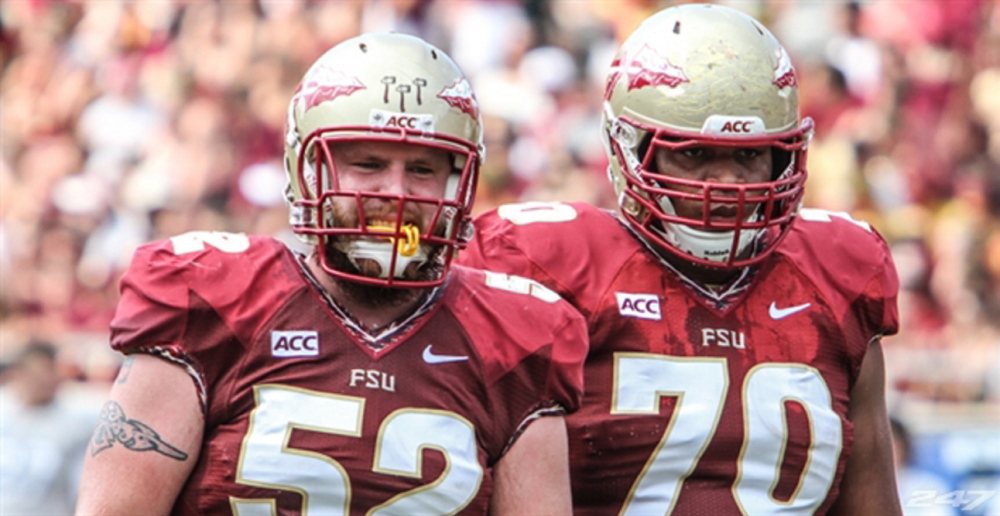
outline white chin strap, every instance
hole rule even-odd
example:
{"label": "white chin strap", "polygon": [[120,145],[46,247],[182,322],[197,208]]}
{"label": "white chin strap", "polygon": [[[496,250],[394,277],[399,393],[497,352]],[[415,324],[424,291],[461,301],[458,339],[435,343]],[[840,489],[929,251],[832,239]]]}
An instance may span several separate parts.
{"label": "white chin strap", "polygon": [[426,251],[421,245],[413,255],[407,256],[398,252],[398,246],[393,242],[378,242],[366,240],[339,241],[335,245],[337,249],[345,253],[351,262],[360,269],[359,260],[372,260],[379,264],[380,268],[379,278],[388,278],[393,254],[397,255],[393,277],[400,279],[410,263],[422,264],[428,260]]}
{"label": "white chin strap", "polygon": [[[709,232],[674,223],[664,223],[665,229],[651,228],[662,236],[670,243],[683,251],[696,257],[718,262],[724,262],[729,260],[733,241],[733,231]],[[755,241],[761,230],[740,230],[740,241],[737,247],[737,255],[741,255],[746,248]]]}
{"label": "white chin strap", "polygon": [[[699,258],[719,262],[729,261],[734,237],[734,231],[706,231],[697,229],[681,224],[664,222],[662,230],[655,226],[651,228],[662,236],[671,244],[684,252]],[[741,231],[736,251],[738,257],[756,240],[763,230],[759,229],[746,229]],[[660,199],[659,203],[665,212],[672,215],[676,214],[669,199]],[[750,220],[755,221],[760,217],[756,212]]]}

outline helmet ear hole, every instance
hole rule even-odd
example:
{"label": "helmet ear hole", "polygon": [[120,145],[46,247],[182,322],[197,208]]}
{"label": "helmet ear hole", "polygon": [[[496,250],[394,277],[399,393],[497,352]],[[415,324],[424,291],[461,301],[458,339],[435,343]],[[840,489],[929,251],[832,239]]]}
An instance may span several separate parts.
{"label": "helmet ear hole", "polygon": [[457,200],[457,195],[460,184],[461,169],[456,172],[455,169],[450,173],[447,179],[444,198],[447,200]]}
{"label": "helmet ear hole", "polygon": [[[637,155],[642,163],[647,158],[647,154],[650,150],[652,145],[653,133],[647,133],[639,144]],[[657,161],[654,156],[650,157],[646,166],[646,170],[654,173],[658,172],[658,168]]]}
{"label": "helmet ear hole", "polygon": [[777,147],[771,147],[772,165],[772,169],[771,180],[774,181],[780,178],[786,171],[791,163],[793,157],[792,152],[781,149]]}

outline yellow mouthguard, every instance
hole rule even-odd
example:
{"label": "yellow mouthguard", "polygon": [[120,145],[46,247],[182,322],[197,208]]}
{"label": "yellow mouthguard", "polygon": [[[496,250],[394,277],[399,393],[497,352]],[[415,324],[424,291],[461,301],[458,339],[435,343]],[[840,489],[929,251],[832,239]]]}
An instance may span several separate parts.
{"label": "yellow mouthguard", "polygon": [[[399,239],[397,243],[398,252],[402,255],[407,257],[415,255],[419,249],[420,237],[420,230],[414,225],[409,224],[402,226],[401,230],[404,235],[404,238]],[[372,230],[383,231],[393,231],[395,227],[379,225],[369,225],[368,228]],[[397,237],[387,237],[392,241],[396,241]]]}

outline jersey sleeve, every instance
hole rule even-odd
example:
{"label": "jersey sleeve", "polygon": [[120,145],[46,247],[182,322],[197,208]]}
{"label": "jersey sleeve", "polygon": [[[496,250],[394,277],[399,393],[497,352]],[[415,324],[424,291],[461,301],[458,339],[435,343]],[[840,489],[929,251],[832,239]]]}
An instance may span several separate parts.
{"label": "jersey sleeve", "polygon": [[[559,228],[552,223],[544,223],[528,228],[522,228],[501,215],[501,211],[495,209],[485,213],[476,218],[474,222],[476,231],[473,239],[459,255],[458,262],[472,268],[494,271],[499,271],[527,278],[535,279],[567,298],[572,296],[571,290],[550,273],[547,265],[553,262],[555,254],[542,243],[529,249],[522,247],[525,238],[532,236],[547,241],[546,233],[555,231]],[[564,222],[559,225],[568,227],[568,223]]]}
{"label": "jersey sleeve", "polygon": [[[110,344],[113,349],[125,354],[148,353],[164,358],[185,368],[194,379],[204,405],[210,385],[226,374],[226,369],[242,357],[244,344],[250,341],[255,329],[266,317],[267,306],[273,304],[280,288],[272,280],[270,288],[254,288],[260,281],[277,276],[274,265],[279,255],[277,243],[268,239],[251,239],[242,235],[232,235],[229,241],[224,233],[194,233],[148,244],[138,249],[120,282],[121,297],[111,324]],[[212,235],[217,246],[201,240],[201,235]]]}
{"label": "jersey sleeve", "polygon": [[159,242],[140,247],[133,256],[131,263],[120,282],[120,298],[111,327],[111,344],[113,349],[127,353],[147,347],[171,345],[182,341],[189,300],[187,280],[183,268],[173,263],[172,253],[167,242]]}
{"label": "jersey sleeve", "polygon": [[[873,227],[868,232],[852,231],[856,235],[848,241],[855,242],[854,264],[841,263],[839,274],[849,277],[852,267],[855,271],[865,274],[856,282],[861,287],[856,291],[852,290],[848,291],[849,298],[848,321],[843,322],[850,336],[854,327],[860,338],[856,339],[857,345],[847,349],[852,359],[852,378],[856,381],[869,345],[885,336],[896,334],[898,330],[897,298],[899,285],[898,278],[890,252],[884,240]],[[844,281],[845,289],[853,287],[853,281]]]}
{"label": "jersey sleeve", "polygon": [[[587,328],[580,314],[568,308],[537,314],[563,323],[552,327],[547,339],[537,339],[546,333],[539,331],[533,336],[528,336],[520,342],[538,342],[542,345],[522,358],[515,366],[493,371],[497,378],[493,406],[512,402],[510,414],[513,418],[496,419],[496,427],[518,421],[517,426],[508,429],[505,449],[509,448],[527,427],[541,416],[576,412],[581,405],[583,393],[583,367],[587,346]],[[542,329],[542,325],[537,323],[523,326],[526,331]],[[521,387],[540,383],[536,391]],[[496,415],[501,416],[504,412],[498,411]],[[565,302],[559,301],[563,305],[569,307]],[[530,350],[523,348],[522,353]]]}
{"label": "jersey sleeve", "polygon": [[859,368],[869,343],[878,338],[894,334],[898,331],[897,297],[899,286],[898,278],[889,248],[879,233],[867,223],[853,219],[848,214],[821,210],[803,209],[791,236],[781,247],[780,253],[785,255],[810,277],[818,289],[842,317],[840,323],[845,330],[847,350],[855,369]]}
{"label": "jersey sleeve", "polygon": [[168,240],[142,246],[135,252],[129,267],[120,281],[120,297],[111,326],[110,342],[113,349],[125,354],[146,353],[158,356],[185,368],[196,384],[203,411],[206,405],[205,375],[200,363],[192,355],[187,335],[190,330],[189,320],[193,314],[190,310],[191,297],[185,267],[179,263]]}
{"label": "jersey sleeve", "polygon": [[867,327],[867,332],[872,338],[897,334],[899,327],[899,320],[897,302],[899,286],[898,275],[889,249],[883,238],[873,229],[875,255],[877,263],[874,267],[874,273],[866,286],[858,297],[858,315]]}
{"label": "jersey sleeve", "polygon": [[456,266],[455,271],[461,274],[465,287],[455,303],[456,315],[474,343],[483,367],[482,372],[493,423],[485,432],[493,434],[486,440],[510,444],[520,431],[540,414],[574,412],[580,407],[583,389],[583,365],[587,352],[587,330],[585,321],[575,309],[550,290],[532,280],[494,272],[476,271]]}
{"label": "jersey sleeve", "polygon": [[459,256],[459,263],[472,267],[509,273],[536,280],[556,292],[579,310],[588,319],[597,309],[599,301],[629,258],[638,250],[637,242],[611,213],[583,203],[523,203],[505,205],[479,216],[475,221],[476,233],[469,245]]}

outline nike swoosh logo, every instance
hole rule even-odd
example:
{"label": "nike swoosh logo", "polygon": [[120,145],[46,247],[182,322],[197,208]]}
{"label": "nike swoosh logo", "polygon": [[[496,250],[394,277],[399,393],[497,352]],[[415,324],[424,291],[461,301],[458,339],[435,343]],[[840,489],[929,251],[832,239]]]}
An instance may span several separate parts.
{"label": "nike swoosh logo", "polygon": [[810,307],[811,303],[802,304],[785,308],[778,308],[774,302],[772,302],[768,310],[770,317],[775,320],[781,319],[802,311]]}
{"label": "nike swoosh logo", "polygon": [[431,351],[432,345],[429,345],[423,350],[422,357],[425,362],[429,364],[437,364],[455,362],[464,361],[468,360],[468,356],[448,355],[443,355],[435,354]]}

